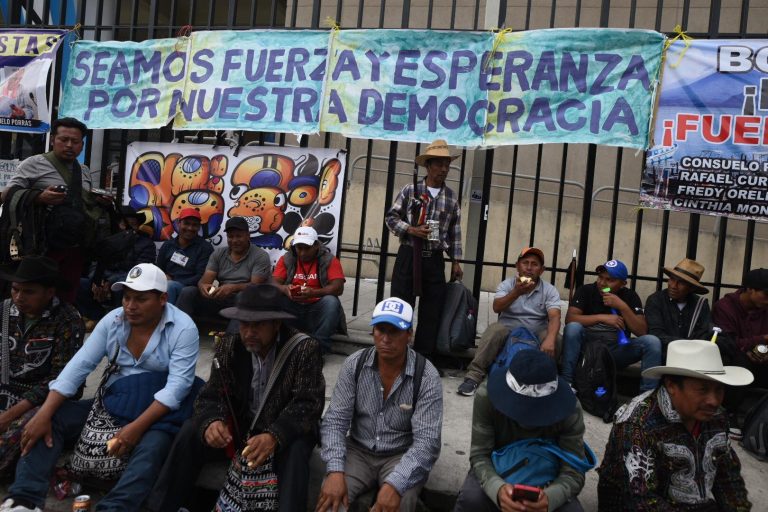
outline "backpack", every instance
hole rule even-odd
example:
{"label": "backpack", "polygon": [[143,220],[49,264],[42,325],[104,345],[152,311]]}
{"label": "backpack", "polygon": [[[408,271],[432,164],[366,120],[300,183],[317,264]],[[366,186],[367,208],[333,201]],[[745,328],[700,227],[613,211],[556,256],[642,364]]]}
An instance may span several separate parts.
{"label": "backpack", "polygon": [[514,356],[522,350],[531,349],[538,349],[539,343],[538,337],[527,328],[520,326],[515,329],[508,334],[507,339],[504,346],[488,369],[489,376],[492,371],[499,370],[506,371]]}
{"label": "backpack", "polygon": [[[415,409],[426,362],[426,358],[421,354],[415,351],[416,357],[413,380],[413,393],[411,405]],[[370,347],[362,350],[363,354],[358,359],[356,363],[355,376],[355,384],[357,388],[359,377],[365,362],[373,351],[375,351],[375,347]]]}
{"label": "backpack", "polygon": [[41,190],[17,188],[10,192],[5,202],[0,219],[0,263],[4,264],[18,261],[27,256],[45,254],[47,247],[44,227],[46,215],[46,206],[34,203]]}
{"label": "backpack", "polygon": [[562,461],[583,474],[596,465],[596,456],[588,445],[584,443],[585,458],[581,459],[576,454],[562,449],[554,440],[545,438],[531,438],[519,440],[492,452],[491,459],[497,474],[508,483],[544,487],[556,479],[560,472]]}
{"label": "backpack", "polygon": [[459,352],[475,346],[478,303],[470,291],[459,281],[447,283],[445,298],[437,338],[437,347],[438,353],[446,355],[455,352]]}
{"label": "backpack", "polygon": [[743,435],[741,443],[745,450],[762,460],[768,460],[768,394],[765,394],[748,412],[743,423],[742,431]]}
{"label": "backpack", "polygon": [[583,410],[602,419],[607,423],[611,423],[613,415],[617,408],[616,373],[615,364],[607,346],[600,342],[588,341],[584,345],[574,372],[573,383]]}

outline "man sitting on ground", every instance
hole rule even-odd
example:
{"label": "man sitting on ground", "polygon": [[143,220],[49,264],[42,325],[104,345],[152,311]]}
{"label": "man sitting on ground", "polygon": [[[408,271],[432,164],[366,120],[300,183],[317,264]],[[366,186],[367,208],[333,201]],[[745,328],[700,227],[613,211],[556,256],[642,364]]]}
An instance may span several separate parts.
{"label": "man sitting on ground", "polygon": [[186,208],[181,211],[177,220],[178,236],[162,243],[157,258],[157,266],[165,272],[168,279],[168,302],[175,305],[178,297],[184,287],[193,288],[192,293],[203,275],[213,249],[212,244],[198,235],[201,225],[201,215],[197,208]]}
{"label": "man sitting on ground", "polygon": [[109,454],[115,457],[129,457],[127,465],[114,486],[96,505],[95,511],[138,511],[151,489],[173,442],[173,434],[163,429],[153,429],[154,425],[170,412],[178,409],[191,390],[199,348],[199,334],[192,320],[166,301],[167,282],[164,273],[152,264],[141,264],[131,269],[125,281],[113,284],[113,291],[123,290],[123,306],[111,312],[100,321],[87,341],[49,386],[50,390],[44,403],[25,427],[21,439],[22,457],[17,466],[15,479],[0,510],[12,512],[40,511],[44,505],[51,475],[63,449],[77,441],[91,410],[93,400],[69,401],[78,391],[88,376],[104,358],[116,357],[117,371],[107,382],[108,389],[126,377],[154,372],[168,372],[166,385],[154,394],[154,400],[140,415],[117,432],[110,442]]}
{"label": "man sitting on ground", "polygon": [[[643,370],[660,365],[662,361],[660,340],[655,336],[647,334],[647,326],[641,300],[635,292],[625,286],[628,272],[624,263],[618,260],[611,260],[596,268],[597,276],[596,282],[582,286],[576,291],[567,313],[563,339],[563,351],[562,374],[566,381],[572,382],[575,368],[584,342],[605,344],[614,360],[617,370],[639,361]],[[655,379],[643,378],[641,389],[646,390],[654,389],[657,383]],[[626,343],[619,343],[623,332]],[[632,333],[638,337],[631,338]]]}
{"label": "man sitting on ground", "polygon": [[237,294],[251,284],[265,283],[270,278],[271,268],[270,259],[266,251],[251,244],[248,224],[243,217],[232,217],[225,224],[227,247],[217,247],[210,256],[205,271],[196,288],[186,287],[182,289],[177,300],[177,307],[191,316],[200,311],[218,312],[225,307],[232,307],[235,303]]}
{"label": "man sitting on ground", "polygon": [[502,281],[497,288],[493,303],[493,311],[498,314],[498,322],[489,325],[483,334],[474,358],[470,364],[463,383],[459,386],[458,394],[471,397],[486,374],[487,370],[504,346],[509,332],[521,326],[526,328],[539,339],[541,350],[557,360],[560,340],[559,334],[561,313],[560,308],[560,297],[556,287],[540,279],[545,269],[543,251],[534,247],[525,247],[519,255],[516,266],[518,275]]}
{"label": "man sitting on ground", "polygon": [[442,388],[438,372],[430,362],[410,348],[413,310],[407,302],[397,298],[389,298],[376,305],[372,319],[374,348],[360,350],[345,360],[321,427],[322,446],[321,457],[326,463],[326,474],[315,511],[340,510],[341,504],[345,508],[367,490],[379,488],[372,511],[415,511],[419,493],[440,453],[442,420]]}
{"label": "man sitting on ground", "polygon": [[222,316],[239,320],[239,334],[227,335],[216,346],[209,380],[200,393],[195,405],[196,413],[182,427],[149,501],[150,509],[163,512],[178,510],[181,505],[193,503],[194,485],[203,465],[208,461],[228,459],[227,447],[240,451],[246,446],[253,447],[249,459],[266,458],[273,453],[279,488],[279,510],[289,512],[305,510],[309,472],[309,458],[317,440],[316,428],[323,408],[325,388],[319,343],[284,324],[294,318],[288,311],[288,300],[277,287],[269,284],[248,285],[239,296],[235,306],[221,311]]}
{"label": "man sitting on ground", "polygon": [[568,384],[557,375],[557,366],[552,358],[537,350],[522,350],[513,357],[508,369],[499,369],[492,371],[486,383],[480,386],[474,399],[470,456],[470,470],[460,491],[454,511],[458,512],[499,511],[542,511],[576,512],[583,511],[577,497],[584,484],[584,474],[568,464],[562,463],[556,477],[538,493],[537,499],[523,500],[513,498],[514,485],[501,476],[492,459],[492,453],[518,441],[535,438],[546,438],[554,441],[559,448],[585,461],[584,435],[585,427],[581,408]]}
{"label": "man sitting on ground", "polygon": [[312,335],[320,344],[323,353],[331,352],[331,336],[335,333],[343,318],[343,310],[338,297],[343,293],[345,278],[341,264],[337,258],[332,255],[329,249],[319,242],[317,233],[312,227],[299,227],[294,234],[291,244],[291,250],[286,252],[278,261],[273,272],[274,281],[283,286],[284,291],[291,301],[288,305],[290,311],[296,318],[292,323],[301,330]]}
{"label": "man sitting on ground", "polygon": [[[726,363],[749,369],[755,376],[755,387],[768,388],[768,269],[760,268],[746,272],[743,281],[743,286],[734,292],[727,294],[713,305],[713,323],[723,331],[717,342]],[[737,399],[732,405],[729,401],[728,407],[733,408],[741,399]]]}
{"label": "man sitting on ground", "polygon": [[45,400],[48,393],[48,383],[55,379],[82,344],[84,333],[83,321],[75,307],[56,298],[56,288],[67,285],[60,276],[57,262],[45,257],[30,256],[23,259],[14,274],[0,274],[0,279],[11,282],[11,297],[3,302],[3,307],[8,313],[8,381],[0,384],[0,434],[8,433],[9,444],[4,446],[0,458],[0,473],[13,472],[20,451],[18,441],[27,422]]}
{"label": "man sitting on ground", "polygon": [[749,371],[739,367],[723,366],[716,344],[701,340],[677,340],[668,345],[667,365],[644,370],[644,377],[661,378],[659,387],[635,398],[618,411],[606,448],[604,459],[599,470],[598,497],[599,510],[607,512],[647,510],[702,511],[747,511],[751,508],[741,470],[740,462],[730,443],[727,418],[720,406],[723,399],[725,385],[742,386],[750,383],[753,377]]}
{"label": "man sitting on ground", "polygon": [[672,341],[680,339],[708,339],[712,333],[711,315],[708,300],[698,295],[708,293],[708,289],[701,285],[700,280],[704,272],[704,267],[696,261],[686,258],[678,263],[674,268],[665,267],[663,271],[668,277],[666,289],[660,290],[649,296],[646,302],[645,313],[649,333],[659,338],[666,354],[667,345]]}

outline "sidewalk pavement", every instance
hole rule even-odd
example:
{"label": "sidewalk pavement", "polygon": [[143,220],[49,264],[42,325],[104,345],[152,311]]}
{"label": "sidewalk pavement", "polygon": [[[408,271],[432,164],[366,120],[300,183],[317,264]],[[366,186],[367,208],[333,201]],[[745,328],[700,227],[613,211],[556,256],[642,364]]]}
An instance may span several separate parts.
{"label": "sidewalk pavement", "polygon": [[[441,455],[432,471],[422,497],[431,510],[450,510],[469,468],[469,455],[473,398],[458,395],[455,391],[463,379],[463,370],[447,368],[442,379],[444,406]],[[361,281],[358,316],[352,317],[352,300],[354,289],[354,281],[350,280],[347,284],[342,300],[347,316],[349,332],[349,341],[334,341],[334,353],[325,357],[324,375],[326,380],[326,406],[329,401],[341,366],[347,354],[372,343],[369,324],[372,311],[375,305],[376,282],[368,280]],[[764,484],[768,475],[768,465],[745,452],[738,444],[733,443],[742,463],[742,471],[754,510],[768,510],[768,490]],[[602,459],[611,426],[597,418],[585,413],[585,440],[596,454],[598,461]],[[585,486],[578,498],[586,512],[597,510],[597,473],[593,470],[587,473]],[[213,342],[205,331],[201,336],[201,350],[196,373],[207,380],[210,370]],[[310,502],[309,510],[313,510],[314,500],[318,493],[324,469],[316,451],[311,461]],[[496,319],[489,307],[493,294],[485,292],[481,298],[478,319],[478,334]],[[44,510],[65,512],[71,510],[72,497],[59,502],[50,494]],[[92,396],[98,383],[102,366],[91,374],[87,382],[86,396]],[[5,495],[8,485],[0,485],[0,495]],[[95,493],[93,504],[100,496]]]}

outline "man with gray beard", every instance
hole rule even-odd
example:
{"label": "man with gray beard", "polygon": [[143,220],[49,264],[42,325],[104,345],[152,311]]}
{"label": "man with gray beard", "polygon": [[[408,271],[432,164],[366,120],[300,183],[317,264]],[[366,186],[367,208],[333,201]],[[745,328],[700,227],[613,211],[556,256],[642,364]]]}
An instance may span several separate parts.
{"label": "man with gray beard", "polygon": [[239,321],[239,333],[225,336],[217,343],[209,380],[196,399],[194,416],[186,422],[178,434],[148,503],[150,510],[163,511],[176,511],[183,505],[200,504],[193,491],[200,470],[206,462],[231,458],[232,453],[247,453],[248,461],[259,465],[273,455],[279,490],[279,511],[305,510],[306,506],[310,454],[317,441],[317,429],[324,403],[325,386],[320,348],[317,341],[285,325],[283,321],[296,318],[287,312],[286,303],[289,299],[275,286],[268,284],[248,285],[238,296],[235,306],[221,310],[222,316]]}

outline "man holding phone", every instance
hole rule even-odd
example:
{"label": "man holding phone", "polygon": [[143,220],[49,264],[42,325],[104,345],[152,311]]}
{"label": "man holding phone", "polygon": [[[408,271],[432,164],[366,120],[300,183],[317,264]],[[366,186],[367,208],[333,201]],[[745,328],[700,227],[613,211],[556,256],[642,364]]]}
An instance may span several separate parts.
{"label": "man holding phone", "polygon": [[511,459],[512,468],[497,466],[493,459],[494,453],[502,451],[511,444],[526,439],[552,440],[559,451],[585,461],[584,426],[582,411],[568,383],[558,376],[556,362],[545,353],[537,350],[522,350],[513,357],[508,369],[492,370],[486,382],[480,384],[474,399],[470,456],[471,468],[460,491],[455,508],[456,512],[471,511],[535,511],[583,512],[577,496],[583,487],[585,478],[583,473],[570,464],[561,463],[558,473],[550,483],[540,488],[515,480],[517,463]]}

